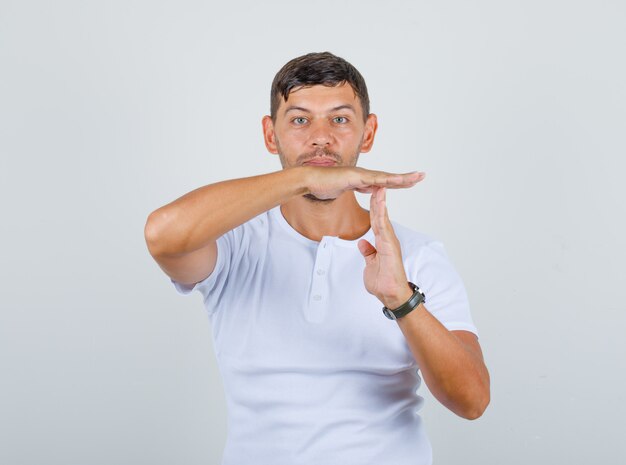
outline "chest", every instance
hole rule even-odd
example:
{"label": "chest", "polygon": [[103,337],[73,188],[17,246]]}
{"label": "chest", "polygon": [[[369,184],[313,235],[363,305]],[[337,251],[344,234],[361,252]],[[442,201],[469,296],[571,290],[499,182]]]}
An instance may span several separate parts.
{"label": "chest", "polygon": [[317,247],[285,248],[279,243],[270,246],[261,257],[248,257],[249,265],[230,276],[228,286],[224,287],[221,305],[212,321],[216,353],[219,357],[236,359],[253,367],[269,367],[288,370],[307,369],[343,370],[352,369],[390,373],[414,364],[404,337],[396,323],[385,318],[381,310],[382,304],[365,290],[363,283],[364,260],[358,251],[325,243]]}

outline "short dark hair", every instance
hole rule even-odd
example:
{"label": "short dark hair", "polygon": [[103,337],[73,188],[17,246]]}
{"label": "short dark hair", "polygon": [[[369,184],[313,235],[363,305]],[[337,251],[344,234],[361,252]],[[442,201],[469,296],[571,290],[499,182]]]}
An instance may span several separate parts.
{"label": "short dark hair", "polygon": [[364,121],[369,114],[369,99],[365,80],[356,68],[344,59],[336,56],[329,52],[317,52],[307,54],[293,59],[284,65],[276,75],[272,83],[270,113],[272,120],[276,121],[276,114],[282,98],[286,101],[291,91],[301,87],[309,87],[315,85],[335,86],[348,83],[360,100]]}

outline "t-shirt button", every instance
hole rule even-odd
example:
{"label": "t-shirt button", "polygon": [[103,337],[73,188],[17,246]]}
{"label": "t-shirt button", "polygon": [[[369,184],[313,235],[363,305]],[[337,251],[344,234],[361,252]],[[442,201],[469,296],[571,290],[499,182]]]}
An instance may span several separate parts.
{"label": "t-shirt button", "polygon": [[320,301],[322,298],[322,296],[318,294],[317,294],[313,296],[313,300],[318,301]]}
{"label": "t-shirt button", "polygon": [[319,274],[320,276],[325,274],[325,270],[321,269],[318,269],[317,272],[318,276]]}

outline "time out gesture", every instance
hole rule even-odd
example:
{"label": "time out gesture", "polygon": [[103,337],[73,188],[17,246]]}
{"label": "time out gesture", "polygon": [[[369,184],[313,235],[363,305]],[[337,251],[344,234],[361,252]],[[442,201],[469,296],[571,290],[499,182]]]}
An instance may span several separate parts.
{"label": "time out gesture", "polygon": [[[472,419],[480,415],[489,399],[489,375],[484,363],[481,349],[474,335],[464,331],[448,331],[427,309],[424,303],[420,303],[412,312],[396,320],[405,337],[427,385],[435,397],[452,411],[463,417]],[[386,205],[386,189],[382,187],[373,187],[370,202],[370,222],[375,238],[375,245],[363,239],[359,241],[358,247],[365,260],[365,267],[363,275],[366,290],[375,296],[388,308],[393,310],[408,301],[413,292],[408,283],[403,263],[400,245],[388,216]]]}
{"label": "time out gesture", "polygon": [[[423,172],[396,174],[350,166],[312,166],[304,163],[277,172],[219,182],[196,189],[151,214],[146,225],[146,236],[151,253],[163,269],[180,282],[198,282],[212,272],[217,258],[216,239],[228,231],[261,213],[281,204],[289,212],[314,217],[315,202],[307,201],[306,196],[322,201],[332,199],[341,214],[337,218],[349,225],[352,219],[363,227],[371,226],[375,236],[374,245],[363,239],[357,245],[365,260],[364,283],[366,290],[376,296],[387,308],[396,309],[410,298],[412,291],[407,282],[399,243],[388,217],[385,199],[386,189],[411,188],[425,177]],[[489,377],[476,336],[467,331],[448,331],[421,303],[416,309],[396,321],[406,338],[410,349],[430,390],[439,401],[455,413],[466,418],[478,418],[489,400]],[[369,218],[361,216],[353,191],[372,193]],[[310,232],[312,240],[323,235],[324,222],[313,223],[319,230]],[[324,154],[314,154],[313,161],[326,162]],[[185,254],[193,258],[181,263]]]}

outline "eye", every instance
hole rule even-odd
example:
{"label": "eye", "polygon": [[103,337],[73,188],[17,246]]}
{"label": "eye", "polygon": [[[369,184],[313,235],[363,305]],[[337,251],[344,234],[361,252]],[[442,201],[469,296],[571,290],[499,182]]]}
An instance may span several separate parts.
{"label": "eye", "polygon": [[333,122],[339,124],[344,124],[348,122],[348,120],[347,118],[342,116],[338,116],[333,118]]}
{"label": "eye", "polygon": [[296,117],[291,121],[297,125],[301,125],[306,124],[307,120],[307,118],[303,117]]}

